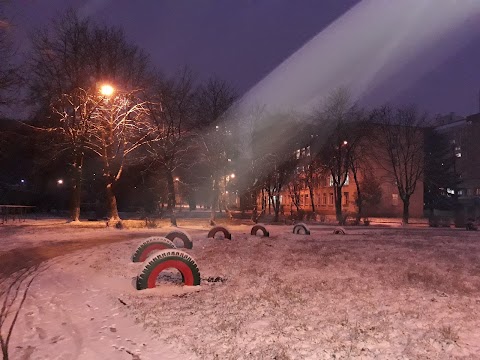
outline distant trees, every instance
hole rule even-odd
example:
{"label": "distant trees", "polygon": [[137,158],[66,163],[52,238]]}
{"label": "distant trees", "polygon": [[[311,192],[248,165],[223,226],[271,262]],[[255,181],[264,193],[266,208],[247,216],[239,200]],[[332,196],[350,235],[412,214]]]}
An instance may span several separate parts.
{"label": "distant trees", "polygon": [[157,78],[150,91],[147,107],[147,113],[150,120],[150,132],[155,140],[148,143],[147,149],[152,167],[159,170],[167,182],[167,209],[171,214],[172,225],[177,225],[173,214],[176,203],[175,198],[175,183],[174,174],[180,168],[188,167],[188,156],[193,152],[194,146],[193,142],[194,94],[193,79],[191,71],[185,68],[173,78],[165,80]]}
{"label": "distant trees", "polygon": [[422,180],[425,168],[424,149],[424,128],[427,123],[427,118],[426,114],[420,113],[415,107],[407,107],[394,109],[388,106],[384,106],[375,110],[373,114],[373,121],[378,124],[378,130],[376,140],[379,145],[377,154],[379,157],[379,163],[390,176],[396,185],[401,199],[403,203],[403,212],[402,217],[403,223],[408,224],[409,218],[409,213],[410,199],[416,189],[418,182]]}
{"label": "distant trees", "polygon": [[[395,183],[403,203],[403,221],[408,223],[410,199],[422,177],[427,174],[427,203],[432,206],[444,188],[456,185],[457,180],[451,172],[451,151],[438,134],[430,131],[423,147],[423,135],[426,116],[413,108],[392,108],[385,106],[374,110],[368,120],[365,112],[353,103],[344,89],[334,91],[321,109],[313,114],[271,114],[253,109],[250,115],[237,113],[235,92],[226,82],[213,78],[198,84],[187,67],[172,76],[164,77],[155,69],[151,68],[146,54],[128,41],[120,29],[99,25],[70,11],[34,34],[29,61],[28,86],[30,103],[33,109],[31,128],[37,129],[30,136],[47,141],[33,141],[39,149],[37,156],[69,166],[71,178],[66,183],[72,184],[71,219],[79,221],[84,182],[101,168],[108,215],[112,219],[119,219],[117,198],[120,180],[130,166],[146,175],[143,181],[149,193],[155,192],[170,214],[172,224],[176,224],[174,212],[180,184],[191,204],[195,204],[194,193],[205,196],[203,203],[211,208],[210,223],[215,224],[217,210],[228,212],[227,188],[244,191],[238,195],[250,204],[262,193],[262,207],[273,207],[275,221],[279,220],[282,205],[288,201],[300,212],[309,207],[316,213],[320,205],[315,191],[321,184],[331,188],[328,192],[333,198],[336,218],[339,223],[345,222],[345,206],[350,209],[351,201],[344,201],[351,193],[343,187],[355,185],[356,222],[381,201],[381,182],[371,174],[375,160]],[[8,23],[3,20],[0,24],[0,55],[6,54],[0,66],[0,104],[6,103],[4,95],[20,78],[12,61],[14,53],[8,39]],[[113,95],[101,94],[99,90],[106,82],[113,86]],[[235,167],[242,175],[233,181],[230,176]],[[150,199],[148,209],[154,209],[158,200]],[[130,178],[128,184],[140,184]]]}
{"label": "distant trees", "polygon": [[235,92],[228,84],[223,81],[212,78],[198,88],[196,96],[196,117],[197,121],[196,142],[198,146],[200,157],[200,161],[207,171],[209,178],[211,197],[211,210],[210,223],[214,225],[215,219],[216,209],[219,205],[220,187],[220,183],[226,181],[226,171],[229,161],[234,155],[237,150],[235,144],[238,139],[234,136],[233,131],[224,120],[229,116],[233,115],[227,111],[233,111],[231,108],[236,98]]}
{"label": "distant trees", "polygon": [[19,84],[21,79],[18,65],[15,60],[15,50],[12,38],[12,34],[10,32],[11,24],[4,14],[3,9],[3,2],[0,2],[0,81],[0,106],[10,105],[14,97],[12,91],[15,86]]}
{"label": "distant trees", "polygon": [[328,169],[331,187],[333,185],[336,218],[339,223],[343,224],[345,220],[342,211],[342,207],[343,187],[351,181],[349,175],[353,165],[359,163],[362,153],[357,151],[363,133],[362,129],[358,126],[362,118],[362,113],[351,102],[347,92],[341,89],[333,93],[327,101],[324,111],[320,114],[320,118],[327,127],[331,129],[319,152],[318,157],[324,168]]}

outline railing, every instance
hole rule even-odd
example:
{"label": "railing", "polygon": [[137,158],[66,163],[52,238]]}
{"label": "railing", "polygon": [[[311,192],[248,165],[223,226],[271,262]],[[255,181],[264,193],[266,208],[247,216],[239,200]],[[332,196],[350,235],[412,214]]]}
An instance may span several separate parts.
{"label": "railing", "polygon": [[18,221],[24,221],[26,220],[26,216],[29,210],[34,210],[32,209],[36,207],[35,206],[13,205],[0,205],[0,215],[2,220],[1,224],[7,223],[10,218],[13,222],[14,221],[18,218]]}

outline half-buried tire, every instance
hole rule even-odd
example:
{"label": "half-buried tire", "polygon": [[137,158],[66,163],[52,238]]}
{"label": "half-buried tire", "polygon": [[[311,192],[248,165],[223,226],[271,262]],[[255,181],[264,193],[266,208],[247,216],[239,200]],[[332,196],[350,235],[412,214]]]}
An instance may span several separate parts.
{"label": "half-buried tire", "polygon": [[200,271],[194,259],[190,255],[183,251],[176,249],[165,249],[153,253],[145,262],[145,264],[137,278],[136,285],[137,290],[140,290],[150,288],[154,288],[158,277],[161,272],[166,269],[171,268],[177,269],[181,273],[184,284],[188,286],[193,286],[200,285]]}
{"label": "half-buried tire", "polygon": [[132,262],[143,262],[155,251],[167,249],[175,249],[176,247],[174,243],[170,240],[166,238],[162,237],[149,237],[144,241],[140,244],[132,256]]}
{"label": "half-buried tire", "polygon": [[185,232],[179,230],[175,230],[166,234],[165,237],[173,242],[175,240],[174,239],[178,238],[182,240],[184,248],[191,249],[193,248],[193,244],[192,240],[189,235]]}
{"label": "half-buried tire", "polygon": [[342,227],[336,227],[333,232],[333,234],[341,235],[345,235],[346,234],[346,230]]}
{"label": "half-buried tire", "polygon": [[295,224],[293,228],[293,233],[301,235],[302,234],[306,235],[310,235],[310,231],[306,224],[302,223],[297,223],[299,224]]}
{"label": "half-buried tire", "polygon": [[232,235],[231,234],[225,227],[219,226],[214,226],[209,232],[207,236],[209,238],[215,238],[215,236],[218,232],[222,232],[223,234],[225,239],[232,239]]}
{"label": "half-buried tire", "polygon": [[255,235],[256,236],[258,231],[261,231],[264,237],[269,237],[269,233],[266,229],[264,225],[260,224],[257,224],[253,226],[251,230],[251,235]]}

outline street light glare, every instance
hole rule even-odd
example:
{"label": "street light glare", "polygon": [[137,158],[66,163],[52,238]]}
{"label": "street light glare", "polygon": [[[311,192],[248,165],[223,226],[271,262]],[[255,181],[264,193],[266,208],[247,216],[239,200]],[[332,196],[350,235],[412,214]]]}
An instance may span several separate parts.
{"label": "street light glare", "polygon": [[231,178],[235,178],[235,174],[233,172],[230,176]]}
{"label": "street light glare", "polygon": [[114,89],[111,85],[107,84],[103,84],[100,89],[100,93],[105,96],[111,96],[113,94],[114,90]]}
{"label": "street light glare", "polygon": [[63,183],[63,179],[59,179],[58,181],[57,179],[57,184],[62,185]]}

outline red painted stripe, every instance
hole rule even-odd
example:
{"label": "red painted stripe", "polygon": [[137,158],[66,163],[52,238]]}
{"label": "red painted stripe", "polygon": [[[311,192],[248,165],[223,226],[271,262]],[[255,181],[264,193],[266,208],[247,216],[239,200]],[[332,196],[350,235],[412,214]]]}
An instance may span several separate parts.
{"label": "red painted stripe", "polygon": [[194,279],[192,271],[188,265],[183,262],[179,260],[168,260],[161,263],[154,268],[151,272],[148,278],[147,283],[148,288],[155,288],[157,278],[160,272],[168,268],[174,268],[178,270],[182,273],[184,280],[184,284],[188,286],[194,286]]}

